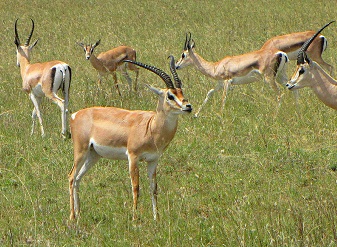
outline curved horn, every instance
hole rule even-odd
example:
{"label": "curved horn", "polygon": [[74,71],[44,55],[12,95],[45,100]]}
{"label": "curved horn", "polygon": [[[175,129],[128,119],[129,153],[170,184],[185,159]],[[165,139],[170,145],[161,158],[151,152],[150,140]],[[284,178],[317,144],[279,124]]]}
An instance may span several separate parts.
{"label": "curved horn", "polygon": [[134,64],[144,68],[156,74],[161,77],[161,78],[165,83],[167,87],[167,88],[174,89],[174,86],[170,77],[165,72],[160,69],[156,68],[156,67],[144,64],[136,61],[129,60],[125,60],[122,62],[126,62]]}
{"label": "curved horn", "polygon": [[92,45],[92,48],[94,48],[100,44],[101,40],[100,38],[96,43]]}
{"label": "curved horn", "polygon": [[17,25],[18,19],[16,19],[15,24],[15,43],[18,47],[20,45],[20,41],[17,29]]}
{"label": "curved horn", "polygon": [[308,40],[303,44],[298,53],[297,60],[297,64],[303,64],[305,59],[306,55],[305,53],[308,48],[313,41],[320,33],[320,32],[332,23],[336,21],[331,21],[325,25],[320,29]]}
{"label": "curved horn", "polygon": [[181,80],[180,80],[176,71],[176,69],[174,57],[175,56],[171,55],[167,58],[170,58],[170,69],[174,79],[176,88],[181,88],[182,82],[181,84]]}
{"label": "curved horn", "polygon": [[[191,32],[188,32],[188,34],[186,34],[186,37],[185,48],[186,46],[185,50],[187,50],[191,49]],[[188,36],[189,34],[189,38]]]}
{"label": "curved horn", "polygon": [[30,33],[25,43],[25,46],[28,46],[30,42],[31,38],[33,34],[34,28],[34,23],[33,19],[31,19],[32,23],[32,28]]}
{"label": "curved horn", "polygon": [[[188,49],[188,43],[191,38],[191,34],[189,31],[187,34],[186,32],[186,37],[184,47],[183,49],[186,50]],[[190,37],[188,37],[189,34]]]}

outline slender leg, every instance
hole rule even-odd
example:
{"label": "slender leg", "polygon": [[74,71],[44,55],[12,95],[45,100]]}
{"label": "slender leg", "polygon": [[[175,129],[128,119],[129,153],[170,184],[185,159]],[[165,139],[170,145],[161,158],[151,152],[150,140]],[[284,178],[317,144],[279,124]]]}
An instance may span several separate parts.
{"label": "slender leg", "polygon": [[135,69],[137,70],[134,70],[135,74],[134,89],[135,92],[139,91],[138,90],[138,83],[139,69]]}
{"label": "slender leg", "polygon": [[231,84],[231,80],[225,80],[224,83],[224,88],[223,92],[222,103],[221,112],[223,111],[225,104],[227,96],[227,93],[229,88]]}
{"label": "slender leg", "polygon": [[117,91],[119,95],[120,97],[121,95],[119,88],[117,79],[117,75],[116,72],[112,72],[112,74],[114,81],[115,86]]}
{"label": "slender leg", "polygon": [[[61,133],[64,138],[66,137],[66,131],[67,127],[66,123],[67,119],[67,109],[65,104],[65,100],[62,99],[54,93],[51,94],[53,95],[46,95],[46,97],[50,98],[54,103],[58,105],[61,111],[61,117],[62,129]],[[64,96],[68,97],[67,95]]]}
{"label": "slender leg", "polygon": [[198,116],[201,110],[207,102],[212,96],[214,93],[218,91],[224,87],[224,84],[222,80],[220,80],[215,88],[210,90],[207,94],[207,95],[203,103],[195,115],[195,117],[199,117]]}
{"label": "slender leg", "polygon": [[150,183],[150,188],[152,203],[153,208],[153,212],[154,220],[159,220],[159,215],[157,205],[157,187],[156,174],[157,160],[148,164],[147,170]]}
{"label": "slender leg", "polygon": [[99,88],[101,87],[101,83],[103,76],[103,74],[99,73],[98,72],[98,77],[97,84]]}
{"label": "slender leg", "polygon": [[39,120],[41,131],[41,136],[44,137],[45,135],[44,129],[43,127],[43,123],[40,110],[40,106],[42,98],[37,97],[32,93],[29,94],[34,106],[34,109],[32,114],[33,122],[31,134],[33,134],[35,125],[36,114]]}
{"label": "slender leg", "polygon": [[132,80],[126,70],[127,69],[123,69],[122,72],[121,72],[125,79],[127,80],[129,88],[129,92],[133,91],[132,90]]}
{"label": "slender leg", "polygon": [[[89,150],[87,153],[82,156],[74,158],[74,164],[72,169],[70,173],[69,174],[69,182],[70,204],[70,219],[72,220],[79,216],[80,212],[80,201],[78,195],[79,188],[80,182],[82,178],[88,171],[99,159],[100,158],[98,154],[93,150]],[[77,156],[75,152],[73,157]]]}
{"label": "slender leg", "polygon": [[34,106],[32,113],[32,124],[31,131],[31,135],[33,135],[35,127],[36,118],[37,116],[36,112],[36,108]]}
{"label": "slender leg", "polygon": [[133,154],[128,154],[129,166],[129,172],[131,180],[132,189],[133,195],[133,220],[136,220],[137,218],[136,214],[138,198],[139,196],[139,172],[137,156],[136,158]]}

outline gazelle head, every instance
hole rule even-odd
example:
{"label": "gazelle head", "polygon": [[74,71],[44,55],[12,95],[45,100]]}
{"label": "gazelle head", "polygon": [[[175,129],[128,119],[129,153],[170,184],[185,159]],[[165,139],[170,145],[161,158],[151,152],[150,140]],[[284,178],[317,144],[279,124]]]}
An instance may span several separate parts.
{"label": "gazelle head", "polygon": [[159,102],[158,107],[162,109],[167,112],[178,114],[190,113],[192,110],[192,106],[184,96],[181,88],[182,84],[179,78],[175,68],[175,63],[173,55],[169,56],[170,60],[170,69],[175,83],[173,83],[169,75],[168,75],[163,71],[153,66],[147,65],[136,61],[126,60],[123,61],[126,62],[132,63],[144,68],[156,74],[164,81],[166,85],[166,89],[161,89],[157,88],[147,85],[148,88],[159,96]]}
{"label": "gazelle head", "polygon": [[85,53],[85,56],[86,60],[89,60],[94,51],[95,47],[99,45],[101,40],[98,40],[95,44],[91,44],[87,45],[81,42],[82,43],[77,42],[77,44],[83,48]]}
{"label": "gazelle head", "polygon": [[28,61],[30,61],[30,57],[31,51],[38,41],[38,38],[33,44],[29,45],[31,38],[33,34],[34,28],[34,22],[31,18],[32,26],[32,28],[30,33],[24,45],[21,45],[17,29],[17,25],[18,19],[16,19],[15,24],[15,40],[14,42],[17,48],[17,66],[20,66],[20,61],[21,57],[25,57]]}
{"label": "gazelle head", "polygon": [[195,43],[194,42],[192,38],[191,40],[191,33],[186,33],[186,37],[184,46],[183,51],[183,52],[180,58],[176,63],[175,65],[176,69],[180,69],[188,66],[192,64],[192,60],[190,56],[189,55],[189,51],[193,49],[195,47]]}
{"label": "gazelle head", "polygon": [[306,52],[308,48],[313,41],[320,33],[320,32],[328,26],[335,21],[332,21],[325,25],[319,30],[308,40],[303,44],[298,53],[297,60],[297,67],[295,72],[291,78],[291,79],[286,85],[287,88],[291,90],[293,89],[297,89],[305,87],[310,86],[312,80],[309,79],[312,77],[311,74],[310,70],[313,65],[317,63],[311,61]]}

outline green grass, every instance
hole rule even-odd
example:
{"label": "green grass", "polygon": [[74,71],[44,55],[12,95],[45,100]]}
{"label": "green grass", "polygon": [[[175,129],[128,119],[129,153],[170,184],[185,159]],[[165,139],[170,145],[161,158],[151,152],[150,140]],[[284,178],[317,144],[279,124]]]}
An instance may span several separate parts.
{"label": "green grass", "polygon": [[[140,94],[127,95],[127,84],[124,80],[120,87],[124,96],[120,98],[114,89],[111,76],[98,90],[96,83],[97,75],[75,42],[80,41],[93,43],[101,38],[101,44],[95,49],[97,53],[125,43],[138,51],[138,60],[168,70],[168,55],[180,56],[187,30],[192,32],[198,53],[209,60],[216,61],[227,55],[241,54],[259,48],[269,37],[292,32],[316,29],[336,17],[335,1],[214,1],[201,2],[189,1],[74,1],[5,1],[0,2],[1,25],[0,98],[0,246],[34,245],[39,246],[335,246],[337,241],[336,134],[336,112],[322,104],[309,89],[301,90],[297,115],[293,95],[285,89],[281,107],[277,110],[276,97],[271,88],[262,82],[235,87],[229,92],[224,112],[220,114],[220,94],[215,94],[198,119],[188,116],[181,117],[176,137],[162,157],[158,168],[159,204],[160,222],[153,222],[151,203],[145,166],[141,166],[141,192],[139,208],[140,222],[132,222],[132,196],[126,162],[102,160],[86,175],[81,184],[82,216],[76,225],[69,223],[68,173],[72,165],[72,142],[61,138],[60,110],[45,99],[42,108],[47,138],[41,138],[38,128],[34,136],[30,137],[32,103],[21,89],[20,70],[15,66],[14,23],[16,18],[20,18],[18,25],[21,40],[25,40],[30,28],[30,18],[34,18],[36,26],[32,40],[40,39],[34,50],[32,62],[60,59],[69,63],[73,70],[70,112],[94,105],[110,105],[132,109],[155,110],[157,98],[144,87],[145,82],[160,87],[165,85],[148,71],[140,70]],[[215,86],[215,81],[190,68],[178,72],[184,84],[184,93],[197,111],[208,90]],[[334,23],[323,32],[330,42],[324,57],[327,62],[336,65],[336,27]],[[289,74],[293,72],[295,64],[290,63]]]}

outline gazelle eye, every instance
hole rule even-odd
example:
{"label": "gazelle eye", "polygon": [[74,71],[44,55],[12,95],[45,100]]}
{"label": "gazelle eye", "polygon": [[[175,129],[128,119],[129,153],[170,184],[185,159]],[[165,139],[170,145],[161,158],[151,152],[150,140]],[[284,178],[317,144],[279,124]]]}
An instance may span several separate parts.
{"label": "gazelle eye", "polygon": [[303,74],[305,71],[303,67],[299,70],[299,75]]}
{"label": "gazelle eye", "polygon": [[182,59],[184,59],[186,57],[184,52],[183,54],[182,52]]}
{"label": "gazelle eye", "polygon": [[174,100],[174,96],[170,94],[168,94],[168,99],[170,100]]}

